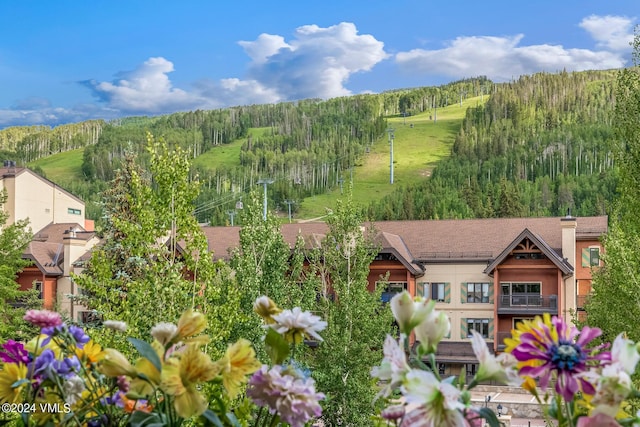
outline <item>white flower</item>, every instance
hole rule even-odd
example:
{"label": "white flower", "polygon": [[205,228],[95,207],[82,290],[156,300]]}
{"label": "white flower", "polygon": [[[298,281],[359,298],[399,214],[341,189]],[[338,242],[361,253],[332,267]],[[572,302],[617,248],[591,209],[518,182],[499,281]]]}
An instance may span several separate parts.
{"label": "white flower", "polygon": [[81,378],[75,375],[64,381],[63,389],[65,396],[65,402],[73,406],[81,397],[82,392],[85,390],[85,386],[84,382]]}
{"label": "white flower", "polygon": [[266,326],[271,327],[281,334],[286,336],[290,336],[294,338],[295,342],[300,342],[296,339],[302,335],[313,338],[319,341],[323,341],[321,337],[318,333],[326,328],[327,322],[322,320],[319,316],[314,315],[306,311],[302,311],[298,306],[291,310],[283,310],[281,313],[271,316],[276,323]]}
{"label": "white flower", "polygon": [[464,405],[460,400],[461,391],[447,381],[439,382],[432,372],[420,370],[412,370],[407,373],[401,389],[408,403],[417,405],[405,415],[402,426],[455,426],[466,425],[462,411]]}
{"label": "white flower", "polygon": [[445,336],[449,334],[451,327],[450,321],[447,315],[443,312],[431,310],[425,320],[418,324],[415,330],[416,337],[420,344],[422,350],[427,353],[435,353],[438,344]]}
{"label": "white flower", "polygon": [[435,301],[432,300],[428,301],[419,297],[414,300],[407,291],[403,291],[392,298],[390,302],[391,309],[395,319],[400,327],[400,331],[408,336],[412,330],[426,319],[435,306]]}
{"label": "white flower", "polygon": [[103,322],[103,326],[106,328],[121,332],[125,332],[127,328],[127,324],[126,323],[122,321],[111,320],[107,320]]}
{"label": "white flower", "polygon": [[605,366],[600,370],[591,369],[590,371],[584,373],[583,376],[596,385],[596,391],[591,402],[595,407],[592,412],[606,414],[614,418],[619,411],[620,404],[628,397],[632,390],[632,381],[630,376],[634,373],[636,365],[640,359],[637,348],[634,342],[625,338],[620,333],[613,342],[611,353],[611,363]]}
{"label": "white flower", "polygon": [[388,396],[394,388],[400,385],[403,381],[407,372],[409,372],[410,368],[407,362],[404,350],[403,349],[404,337],[402,334],[398,343],[392,336],[387,335],[384,345],[383,350],[384,357],[380,366],[373,367],[371,371],[371,376],[389,382],[380,392],[377,396]]}
{"label": "white flower", "polygon": [[160,322],[153,327],[150,332],[153,338],[159,342],[164,346],[171,341],[171,340],[175,335],[177,331],[177,325],[167,322]]}
{"label": "white flower", "polygon": [[476,381],[480,382],[489,380],[493,380],[503,384],[518,387],[522,384],[523,379],[518,375],[517,362],[516,358],[510,353],[503,353],[496,357],[490,352],[484,339],[477,331],[472,330],[472,339],[471,341],[473,350],[480,365],[475,377]]}
{"label": "white flower", "polygon": [[627,398],[631,391],[632,383],[630,376],[622,368],[622,364],[612,364],[604,367],[601,372],[590,372],[590,374],[584,376],[591,379],[594,383],[597,382],[596,391],[591,402],[595,407],[592,413],[602,413],[614,417],[619,412],[621,403]]}
{"label": "white flower", "polygon": [[632,341],[625,338],[621,334],[616,337],[613,343],[611,352],[612,364],[619,364],[624,371],[630,375],[634,373],[637,364],[640,358],[636,344]]}

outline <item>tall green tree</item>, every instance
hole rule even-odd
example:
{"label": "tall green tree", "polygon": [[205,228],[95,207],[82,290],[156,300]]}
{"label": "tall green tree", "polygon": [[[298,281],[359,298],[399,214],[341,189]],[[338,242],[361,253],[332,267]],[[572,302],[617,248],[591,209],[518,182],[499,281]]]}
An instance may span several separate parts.
{"label": "tall green tree", "polygon": [[298,306],[307,309],[316,296],[313,287],[299,278],[305,274],[302,264],[304,260],[301,256],[301,249],[293,252],[281,234],[279,219],[269,211],[265,220],[263,216],[262,200],[257,192],[252,192],[244,206],[240,218],[243,225],[239,232],[240,240],[238,248],[233,252],[230,265],[235,273],[235,278],[241,293],[241,309],[239,313],[240,319],[234,326],[233,336],[237,338],[244,337],[259,345],[263,331],[260,326],[262,320],[253,313],[253,304],[259,296],[266,295],[282,308],[291,308]]}
{"label": "tall green tree", "polygon": [[18,273],[32,262],[22,258],[22,254],[31,240],[32,235],[27,220],[21,220],[6,226],[9,214],[1,208],[6,203],[7,197],[6,191],[1,191],[0,196],[0,321],[0,343],[10,339],[18,340],[30,337],[33,331],[23,319],[26,308],[33,308],[42,303],[36,297],[35,290],[25,291],[20,290],[20,286],[16,281]]}
{"label": "tall green tree", "polygon": [[640,117],[640,33],[637,27],[633,43],[633,60],[634,66],[620,71],[617,78],[615,121],[616,144],[615,148],[616,160],[620,173],[619,194],[610,223],[610,229],[604,241],[603,266],[594,275],[592,296],[586,304],[587,322],[591,325],[601,328],[605,339],[612,340],[619,333],[626,332],[629,338],[636,341],[640,340],[640,326],[637,321],[640,314],[640,259],[638,255],[638,241],[640,241],[640,197]]}
{"label": "tall green tree", "polygon": [[382,359],[382,344],[387,333],[391,332],[393,320],[389,310],[384,308],[381,302],[381,289],[370,292],[368,288],[369,267],[378,251],[374,243],[373,232],[362,230],[363,218],[354,207],[349,193],[346,201],[339,201],[334,212],[328,219],[329,230],[322,242],[322,246],[310,256],[311,268],[321,280],[321,289],[317,310],[329,324],[322,334],[324,342],[319,345],[312,357],[314,373],[319,387],[327,396],[322,415],[325,425],[359,426],[371,424],[370,417],[375,409],[372,405],[377,389],[370,375],[370,369]]}
{"label": "tall green tree", "polygon": [[220,274],[231,275],[226,267],[213,261],[206,238],[192,213],[193,203],[199,191],[199,181],[190,179],[188,156],[179,148],[171,149],[162,138],[156,140],[149,133],[147,143],[150,165],[148,174],[142,171],[134,155],[127,156],[112,185],[104,194],[106,218],[103,227],[103,243],[94,250],[87,269],[74,279],[85,292],[84,302],[104,319],[124,320],[129,324],[129,335],[146,339],[152,326],[160,322],[176,322],[183,311],[189,308],[195,308],[205,312],[210,323],[209,332],[214,341],[226,343],[233,323],[237,316],[238,291],[225,280],[220,279]]}

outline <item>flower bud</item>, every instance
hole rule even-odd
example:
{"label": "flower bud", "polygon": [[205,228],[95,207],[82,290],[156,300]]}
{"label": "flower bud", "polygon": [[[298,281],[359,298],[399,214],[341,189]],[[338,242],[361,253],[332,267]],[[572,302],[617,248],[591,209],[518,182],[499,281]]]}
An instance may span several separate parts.
{"label": "flower bud", "polygon": [[396,295],[392,298],[390,303],[393,314],[400,328],[401,332],[407,335],[418,325],[426,319],[435,306],[435,302],[425,300],[419,297],[414,301],[410,294],[406,290],[401,293]]}
{"label": "flower bud", "polygon": [[433,310],[428,315],[426,319],[415,328],[416,338],[420,343],[421,349],[426,353],[435,353],[438,344],[445,336],[449,334],[451,327],[450,321],[447,315],[443,312]]}

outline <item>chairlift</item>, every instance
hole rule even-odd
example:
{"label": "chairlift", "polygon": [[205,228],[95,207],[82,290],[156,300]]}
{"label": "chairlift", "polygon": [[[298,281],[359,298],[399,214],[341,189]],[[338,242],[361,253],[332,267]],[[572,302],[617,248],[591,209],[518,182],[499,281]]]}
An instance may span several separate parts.
{"label": "chairlift", "polygon": [[235,208],[239,210],[243,209],[243,202],[240,200],[236,202]]}

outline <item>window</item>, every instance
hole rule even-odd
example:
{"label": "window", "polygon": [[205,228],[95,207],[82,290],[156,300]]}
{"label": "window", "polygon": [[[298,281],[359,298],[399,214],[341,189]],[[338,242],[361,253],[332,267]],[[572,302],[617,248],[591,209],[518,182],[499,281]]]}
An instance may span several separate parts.
{"label": "window", "polygon": [[489,303],[489,283],[467,283],[467,303]]}
{"label": "window", "polygon": [[597,247],[592,247],[582,248],[582,267],[591,267],[600,265],[600,248],[596,246]]}
{"label": "window", "polygon": [[542,304],[541,291],[541,283],[531,282],[533,283],[526,282],[516,283],[502,282],[501,287],[502,292],[501,299],[501,303],[513,306],[515,305],[528,306],[538,306]]}
{"label": "window", "polygon": [[389,302],[393,296],[397,294],[402,292],[407,289],[407,282],[390,282],[378,281],[376,283],[376,287],[380,286],[384,286],[384,289],[382,293],[381,298],[383,302]]}
{"label": "window", "polygon": [[70,214],[77,215],[81,215],[81,211],[80,209],[68,208],[68,213]]}
{"label": "window", "polygon": [[439,375],[441,376],[445,376],[446,374],[446,364],[444,363],[438,363],[438,367]]}
{"label": "window", "polygon": [[489,338],[489,319],[467,319],[467,337],[471,338],[471,331],[474,330],[480,334],[481,334],[483,338]]}
{"label": "window", "polygon": [[477,364],[466,364],[466,377],[469,378],[473,378],[476,374],[479,367],[479,365]]}
{"label": "window", "polygon": [[43,298],[43,283],[40,281],[35,281],[34,283],[33,281],[34,288],[37,292],[39,300]]}
{"label": "window", "polygon": [[595,248],[589,248],[590,262],[590,266],[599,266],[600,260],[599,252],[599,248],[597,247],[593,247]]}
{"label": "window", "polygon": [[445,289],[446,291],[446,284],[444,283],[431,283],[431,299],[432,299],[437,302],[446,302]]}

